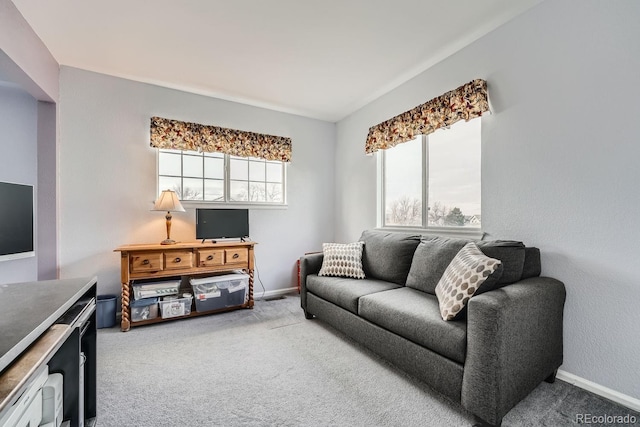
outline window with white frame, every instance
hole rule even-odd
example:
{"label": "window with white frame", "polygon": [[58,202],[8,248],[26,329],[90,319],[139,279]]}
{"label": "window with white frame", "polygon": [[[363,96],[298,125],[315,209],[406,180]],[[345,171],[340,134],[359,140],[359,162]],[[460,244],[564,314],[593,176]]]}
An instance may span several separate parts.
{"label": "window with white frame", "polygon": [[381,160],[379,164],[380,226],[392,228],[433,229],[480,229],[481,222],[481,119],[467,121],[459,121],[447,129],[442,129],[428,135],[421,135],[412,140],[380,152]]}
{"label": "window with white frame", "polygon": [[284,162],[266,160],[253,157],[238,157],[216,152],[210,153],[164,149],[158,149],[158,192],[167,189],[175,190],[181,200],[217,203],[283,205],[286,201],[286,167]]}

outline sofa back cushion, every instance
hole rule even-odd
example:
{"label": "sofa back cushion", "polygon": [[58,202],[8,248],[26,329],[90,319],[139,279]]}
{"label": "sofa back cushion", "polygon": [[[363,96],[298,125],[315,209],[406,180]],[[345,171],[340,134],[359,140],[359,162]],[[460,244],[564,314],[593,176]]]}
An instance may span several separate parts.
{"label": "sofa back cushion", "polygon": [[[416,249],[407,279],[406,286],[435,295],[435,287],[446,269],[459,251],[472,240],[440,237],[424,237]],[[502,271],[497,280],[488,281],[478,290],[478,294],[520,280],[523,269],[525,253],[525,247],[523,242],[494,240],[496,241],[476,241],[477,246],[486,256],[500,260],[502,264]]]}
{"label": "sofa back cushion", "polygon": [[540,250],[535,247],[525,247],[525,256],[523,270],[521,278],[522,279],[541,276],[541,269]]}
{"label": "sofa back cushion", "polygon": [[420,235],[416,235],[405,233],[397,233],[372,230],[365,230],[359,240],[364,242],[363,260],[363,268],[367,278],[383,280],[401,285],[405,284],[412,263],[414,251],[420,242]]}
{"label": "sofa back cushion", "polygon": [[[525,246],[522,242],[506,240],[494,240],[492,241],[480,241],[476,242],[477,246],[486,256],[500,260],[503,266],[503,271],[502,275],[496,284],[499,287],[506,284],[513,283],[521,279],[523,271],[525,256]],[[484,293],[490,289],[480,287]]]}
{"label": "sofa back cushion", "polygon": [[406,286],[435,295],[435,288],[447,267],[456,255],[470,240],[436,237],[425,237],[420,243],[415,251],[409,273],[407,279]]}

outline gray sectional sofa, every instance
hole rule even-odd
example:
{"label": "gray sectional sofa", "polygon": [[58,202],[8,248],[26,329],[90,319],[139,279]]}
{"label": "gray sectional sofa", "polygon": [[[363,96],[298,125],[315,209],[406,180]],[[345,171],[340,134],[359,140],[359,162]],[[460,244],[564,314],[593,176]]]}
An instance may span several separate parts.
{"label": "gray sectional sofa", "polygon": [[473,414],[481,425],[500,425],[504,415],[544,380],[552,382],[563,357],[563,309],[566,295],[563,283],[552,278],[541,277],[540,251],[513,241],[476,241],[483,254],[502,261],[499,278],[485,289],[481,284],[476,294],[470,299],[464,312],[454,320],[444,321],[440,314],[435,287],[446,268],[458,252],[470,240],[433,237],[371,230],[363,233],[360,239],[364,244],[362,259],[366,279],[318,276],[323,260],[322,252],[301,257],[301,305],[307,319],[316,318],[327,323],[454,401]]}

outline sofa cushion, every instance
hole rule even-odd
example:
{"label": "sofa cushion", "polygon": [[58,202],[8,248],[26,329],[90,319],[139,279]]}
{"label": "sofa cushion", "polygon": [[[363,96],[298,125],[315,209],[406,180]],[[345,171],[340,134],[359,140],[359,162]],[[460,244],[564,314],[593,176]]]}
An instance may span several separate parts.
{"label": "sofa cushion", "polygon": [[[493,288],[494,289],[510,283],[513,283],[520,280],[523,272],[525,257],[525,246],[522,242],[506,240],[495,240],[491,241],[479,241],[475,242],[479,249],[487,256],[501,261],[503,269],[502,275]],[[479,289],[482,293],[492,289],[484,286]]]}
{"label": "sofa cushion", "polygon": [[525,253],[524,262],[521,280],[533,277],[537,277],[541,275],[541,270],[540,249],[533,247],[525,247]]}
{"label": "sofa cushion", "polygon": [[470,242],[461,249],[448,266],[436,287],[436,294],[442,319],[448,321],[453,320],[463,309],[469,300],[496,270],[500,266],[501,261],[488,257],[482,253],[474,243]]}
{"label": "sofa cushion", "polygon": [[[425,237],[420,243],[415,251],[407,280],[406,286],[435,295],[435,288],[445,270],[456,255],[471,240],[439,237]],[[485,292],[509,283],[520,280],[524,263],[524,246],[523,242],[494,240],[495,241],[479,241],[475,242],[480,249],[485,255],[502,261],[502,276],[495,283],[487,283],[480,292]]]}
{"label": "sofa cushion", "polygon": [[445,270],[455,256],[469,240],[438,237],[427,237],[422,240],[415,251],[409,273],[407,279],[406,286],[435,295],[435,288]]}
{"label": "sofa cushion", "polygon": [[357,279],[364,279],[365,275],[362,266],[363,241],[345,244],[335,243],[323,243],[323,260],[321,268],[318,274],[320,276],[330,276],[349,277]]}
{"label": "sofa cushion", "polygon": [[358,299],[365,295],[397,288],[400,286],[388,282],[372,279],[357,279],[333,277],[327,277],[315,275],[308,275],[306,281],[306,286],[307,290],[318,296],[351,312],[357,315],[358,305]]}
{"label": "sofa cushion", "polygon": [[466,351],[466,322],[456,320],[448,322],[442,321],[436,296],[410,288],[403,287],[396,289],[367,295],[360,298],[358,312],[360,316],[377,325],[441,355],[460,363],[464,363]]}
{"label": "sofa cushion", "polygon": [[414,252],[420,241],[420,236],[406,233],[396,233],[371,230],[365,230],[359,240],[364,241],[363,264],[364,271],[367,278],[384,280],[400,285],[404,285],[406,281],[412,261]]}

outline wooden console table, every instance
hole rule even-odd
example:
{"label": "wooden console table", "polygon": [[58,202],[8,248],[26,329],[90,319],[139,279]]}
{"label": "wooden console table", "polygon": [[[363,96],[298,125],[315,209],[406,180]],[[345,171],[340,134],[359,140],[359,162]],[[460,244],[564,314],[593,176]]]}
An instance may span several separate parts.
{"label": "wooden console table", "polygon": [[[145,244],[123,245],[114,250],[121,253],[121,288],[122,310],[121,331],[128,331],[130,327],[232,310],[240,308],[252,308],[254,304],[253,293],[254,261],[254,242],[241,242],[201,243],[200,242],[178,243],[173,245]],[[130,300],[131,282],[135,280],[189,276],[196,277],[213,273],[228,272],[233,270],[244,270],[249,276],[249,293],[247,302],[237,306],[203,312],[192,310],[189,315],[174,318],[164,319],[160,317],[131,323]]]}

